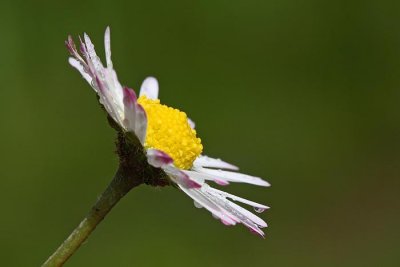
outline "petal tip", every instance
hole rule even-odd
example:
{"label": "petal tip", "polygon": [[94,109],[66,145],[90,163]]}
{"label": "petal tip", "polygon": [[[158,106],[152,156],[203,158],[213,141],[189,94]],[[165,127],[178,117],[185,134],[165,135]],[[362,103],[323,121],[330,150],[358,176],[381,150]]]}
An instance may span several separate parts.
{"label": "petal tip", "polygon": [[141,86],[139,96],[141,96],[143,95],[150,99],[158,99],[159,89],[159,87],[157,79],[155,77],[149,76],[143,82]]}

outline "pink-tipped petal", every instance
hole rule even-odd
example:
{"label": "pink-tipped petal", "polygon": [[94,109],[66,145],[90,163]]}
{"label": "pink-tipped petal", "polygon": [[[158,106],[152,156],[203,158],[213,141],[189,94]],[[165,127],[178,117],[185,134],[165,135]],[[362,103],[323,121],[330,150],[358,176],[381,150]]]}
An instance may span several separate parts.
{"label": "pink-tipped petal", "polygon": [[197,188],[201,188],[202,184],[202,181],[198,181],[195,177],[191,177],[184,172],[172,165],[166,165],[161,168],[171,177],[172,180],[180,186],[189,189]]}
{"label": "pink-tipped petal", "polygon": [[229,226],[233,225],[228,221],[224,219],[221,219],[221,221],[224,225]]}
{"label": "pink-tipped petal", "polygon": [[76,46],[71,36],[69,34],[67,41],[65,41],[65,44],[71,56],[77,57],[76,56],[78,55],[79,57],[79,54],[77,52]]}
{"label": "pink-tipped petal", "polygon": [[159,88],[157,79],[153,77],[147,77],[143,82],[141,86],[139,96],[145,95],[147,98],[152,99],[158,99]]}
{"label": "pink-tipped petal", "polygon": [[80,51],[83,56],[84,56],[87,61],[91,60],[90,59],[90,57],[87,50],[86,45],[83,41],[81,37],[79,35],[80,47]]}
{"label": "pink-tipped petal", "polygon": [[224,180],[214,179],[214,182],[219,185],[224,186],[230,185],[228,184],[230,183]]}
{"label": "pink-tipped petal", "polygon": [[265,235],[264,232],[257,228],[248,227],[249,231],[253,234],[262,238],[265,239]]}
{"label": "pink-tipped petal", "polygon": [[182,172],[179,172],[179,176],[178,174],[177,179],[178,184],[179,184],[185,187],[190,189],[195,188],[201,188],[201,184],[194,180],[189,177],[189,176]]}
{"label": "pink-tipped petal", "polygon": [[207,184],[203,184],[201,188],[189,189],[179,185],[181,189],[195,201],[211,212],[213,216],[221,220],[224,224],[229,225],[234,225],[237,223],[241,223],[262,237],[264,234],[261,228],[266,227],[266,223],[260,218],[248,211],[234,203],[226,199],[226,198],[223,194],[219,194],[213,191]]}
{"label": "pink-tipped petal", "polygon": [[164,152],[160,150],[154,149],[148,149],[147,152],[147,159],[149,164],[157,168],[173,163],[173,159],[167,154]]}
{"label": "pink-tipped petal", "polygon": [[265,209],[269,209],[269,207],[265,205],[252,201],[242,198],[226,192],[224,191],[219,190],[215,188],[210,187],[209,190],[215,194],[218,194],[225,198],[228,198],[234,201],[240,202],[253,207],[256,208]]}

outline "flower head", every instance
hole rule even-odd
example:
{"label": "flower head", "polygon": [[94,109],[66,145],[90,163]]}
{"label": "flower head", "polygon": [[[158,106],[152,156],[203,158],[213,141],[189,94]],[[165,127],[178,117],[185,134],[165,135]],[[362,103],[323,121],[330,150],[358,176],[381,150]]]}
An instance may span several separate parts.
{"label": "flower head", "polygon": [[119,82],[111,60],[110,29],[106,28],[104,42],[105,40],[106,67],[102,64],[88,35],[84,33],[84,41],[80,40],[80,54],[70,36],[65,43],[72,57],[69,58],[69,63],[80,72],[83,77],[92,87],[99,97],[99,100],[109,115],[125,133],[131,133],[135,135],[145,150],[148,163],[155,168],[161,168],[180,189],[194,200],[195,206],[199,208],[203,207],[212,213],[212,215],[226,225],[234,225],[241,222],[252,231],[264,237],[262,229],[268,225],[259,217],[238,205],[234,201],[252,206],[257,212],[261,212],[269,208],[267,206],[238,197],[209,186],[205,181],[212,181],[220,185],[227,185],[231,182],[246,183],[261,186],[270,186],[267,182],[260,178],[236,172],[239,168],[221,160],[202,155],[203,148],[200,138],[197,137],[194,123],[183,112],[160,103],[158,96],[159,89],[157,80],[152,77],[146,78],[142,84],[138,99],[134,90],[122,86]]}

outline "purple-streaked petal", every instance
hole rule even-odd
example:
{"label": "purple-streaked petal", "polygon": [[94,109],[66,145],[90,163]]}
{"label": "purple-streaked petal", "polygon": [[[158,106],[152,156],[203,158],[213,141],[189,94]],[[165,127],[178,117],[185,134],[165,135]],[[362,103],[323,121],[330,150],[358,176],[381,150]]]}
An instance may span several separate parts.
{"label": "purple-streaked petal", "polygon": [[149,164],[157,168],[173,163],[173,159],[167,154],[164,152],[160,150],[154,149],[147,149],[147,159]]}
{"label": "purple-streaked petal", "polygon": [[124,98],[123,96],[124,110],[124,118],[123,123],[125,127],[125,129],[129,132],[135,132],[136,111],[136,100],[137,100],[135,92],[131,89],[126,87],[124,89],[123,87],[123,92]]}
{"label": "purple-streaked petal", "polygon": [[205,174],[205,179],[209,180],[213,180],[217,179],[220,180],[224,180],[228,182],[238,182],[251,184],[255,185],[268,187],[270,184],[262,179],[258,177],[248,175],[234,172],[220,170],[201,168],[203,167],[194,167],[193,170],[202,174]]}
{"label": "purple-streaked petal", "polygon": [[102,80],[101,81],[98,75],[95,75],[95,79],[94,79],[96,83],[95,87],[96,87],[100,90],[98,91],[104,94],[105,94],[109,93],[105,91],[106,87],[105,89],[105,85]]}
{"label": "purple-streaked petal", "polygon": [[92,83],[92,77],[86,72],[85,72],[84,68],[80,62],[74,58],[70,57],[68,60],[71,66],[72,66],[79,71],[83,78],[90,84]]}
{"label": "purple-streaked petal", "polygon": [[136,94],[133,89],[126,87],[124,87],[123,90],[123,102],[125,106],[131,109],[133,109],[135,104],[136,104],[137,100]]}
{"label": "purple-streaked petal", "polygon": [[170,176],[172,180],[180,186],[190,189],[197,188],[201,188],[202,184],[202,181],[197,180],[193,177],[191,177],[184,172],[172,165],[166,165],[161,168]]}
{"label": "purple-streaked petal", "polygon": [[135,127],[135,133],[142,145],[145,143],[146,134],[147,128],[147,117],[146,113],[144,109],[140,104],[136,103],[135,106],[136,110]]}
{"label": "purple-streaked petal", "polygon": [[137,103],[137,98],[135,92],[131,89],[126,87],[122,89],[123,93],[124,117],[123,124],[124,128],[129,132],[134,132],[137,137],[142,144],[144,144],[146,135],[147,125],[147,117],[145,111],[141,105]]}
{"label": "purple-streaked petal", "polygon": [[81,53],[88,62],[90,59],[90,57],[87,50],[86,45],[83,41],[81,37],[79,35],[80,47],[80,51]]}
{"label": "purple-streaked petal", "polygon": [[112,68],[113,67],[111,57],[111,51],[110,32],[110,28],[108,27],[107,26],[104,37],[105,51],[107,67],[110,68]]}
{"label": "purple-streaked petal", "polygon": [[71,36],[69,34],[67,41],[65,41],[66,46],[71,56],[75,57],[78,61],[84,62],[84,61],[77,51],[76,46]]}
{"label": "purple-streaked petal", "polygon": [[141,86],[139,96],[145,95],[147,98],[152,99],[158,99],[159,88],[157,79],[153,77],[147,77],[143,82]]}
{"label": "purple-streaked petal", "polygon": [[214,168],[231,170],[235,170],[235,171],[239,169],[238,167],[229,163],[225,162],[220,159],[217,159],[206,156],[201,155],[194,161],[193,165],[197,167],[201,167]]}
{"label": "purple-streaked petal", "polygon": [[76,51],[77,51],[75,44],[72,37],[69,35],[68,34],[67,41],[66,39],[65,44],[70,54],[70,55],[75,57],[77,55]]}

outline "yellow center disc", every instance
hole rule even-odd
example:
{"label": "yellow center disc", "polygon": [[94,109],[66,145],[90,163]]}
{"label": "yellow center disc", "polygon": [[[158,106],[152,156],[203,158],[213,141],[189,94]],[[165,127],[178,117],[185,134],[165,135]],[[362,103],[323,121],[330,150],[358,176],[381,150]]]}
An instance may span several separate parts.
{"label": "yellow center disc", "polygon": [[173,108],[160,104],[159,100],[148,99],[145,95],[138,98],[138,103],[143,107],[146,112],[148,123],[145,144],[145,148],[152,148],[160,150],[172,157],[175,166],[181,169],[187,169],[191,168],[194,160],[201,154],[203,147],[201,143],[201,139],[196,137],[196,131],[190,127],[187,116],[185,113]]}

